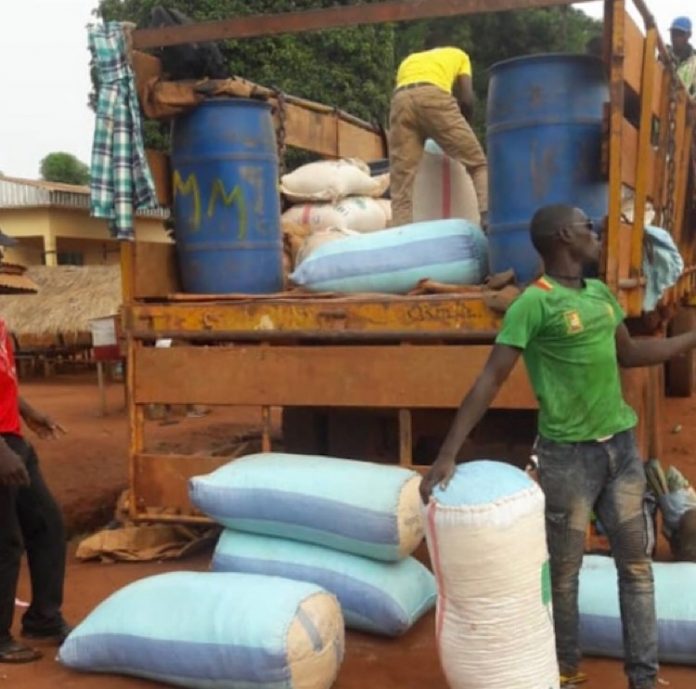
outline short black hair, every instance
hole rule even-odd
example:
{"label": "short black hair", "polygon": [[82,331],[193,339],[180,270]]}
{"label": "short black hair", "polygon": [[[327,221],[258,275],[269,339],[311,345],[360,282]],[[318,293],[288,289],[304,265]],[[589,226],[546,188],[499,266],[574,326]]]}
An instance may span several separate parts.
{"label": "short black hair", "polygon": [[572,223],[574,219],[575,207],[567,204],[555,204],[546,206],[538,210],[534,215],[531,222],[530,230],[531,240],[538,253],[543,257],[549,254],[553,247],[555,238],[559,230],[566,225]]}
{"label": "short black hair", "polygon": [[691,509],[684,513],[681,518],[677,529],[672,539],[672,548],[675,559],[679,561],[685,561],[696,562],[696,509]]}

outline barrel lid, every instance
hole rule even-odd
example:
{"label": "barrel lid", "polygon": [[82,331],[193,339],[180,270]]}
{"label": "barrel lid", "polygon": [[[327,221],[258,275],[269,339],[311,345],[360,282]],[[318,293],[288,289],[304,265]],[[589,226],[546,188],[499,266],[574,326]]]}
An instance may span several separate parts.
{"label": "barrel lid", "polygon": [[510,67],[525,63],[562,62],[586,63],[601,69],[604,65],[602,59],[595,56],[579,53],[543,53],[539,54],[519,56],[502,61],[496,63],[490,67],[489,72],[492,73],[501,69]]}
{"label": "barrel lid", "polygon": [[239,107],[256,107],[270,110],[272,106],[266,100],[238,97],[230,97],[225,96],[221,97],[213,97],[207,98],[200,103],[198,107],[204,106],[207,107],[228,107],[232,106]]}

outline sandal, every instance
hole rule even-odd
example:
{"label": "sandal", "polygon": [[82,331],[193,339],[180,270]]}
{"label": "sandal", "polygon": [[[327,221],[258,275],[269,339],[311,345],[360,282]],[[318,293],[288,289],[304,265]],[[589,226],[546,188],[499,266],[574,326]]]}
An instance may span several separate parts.
{"label": "sandal", "polygon": [[35,649],[20,643],[12,639],[4,642],[0,642],[0,663],[8,663],[17,664],[33,662],[42,658],[43,654],[39,651]]}

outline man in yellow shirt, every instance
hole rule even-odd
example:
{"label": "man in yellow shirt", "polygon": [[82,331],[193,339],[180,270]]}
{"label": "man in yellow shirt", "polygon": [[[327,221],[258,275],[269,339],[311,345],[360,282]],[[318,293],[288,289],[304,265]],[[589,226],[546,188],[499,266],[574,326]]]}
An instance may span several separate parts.
{"label": "man in yellow shirt", "polygon": [[397,226],[412,222],[412,194],[415,175],[422,156],[426,139],[431,138],[436,141],[446,154],[463,164],[473,179],[483,224],[485,225],[488,207],[487,188],[487,161],[481,145],[468,122],[473,110],[473,94],[470,57],[462,50],[452,47],[439,47],[409,55],[401,64],[397,72],[396,87],[391,101],[389,143],[393,224]]}

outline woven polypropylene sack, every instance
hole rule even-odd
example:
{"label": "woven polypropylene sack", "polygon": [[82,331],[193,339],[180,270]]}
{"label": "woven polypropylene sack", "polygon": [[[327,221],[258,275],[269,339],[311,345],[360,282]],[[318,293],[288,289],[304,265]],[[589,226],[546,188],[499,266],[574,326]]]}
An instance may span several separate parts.
{"label": "woven polypropylene sack", "polygon": [[380,560],[397,561],[411,554],[423,540],[423,526],[419,494],[420,476],[415,472],[401,467],[320,456],[267,453],[239,458],[207,475],[193,478],[190,483],[190,494],[193,504],[220,524],[232,529],[297,540]]}
{"label": "woven polypropylene sack", "polygon": [[414,289],[423,278],[450,284],[480,284],[485,276],[487,263],[487,239],[478,226],[460,218],[411,224],[382,231],[359,235],[323,246],[296,267],[290,278],[293,283],[311,291],[332,291],[340,293],[379,292],[384,293],[405,294]]}
{"label": "woven polypropylene sack", "polygon": [[367,166],[360,161],[347,159],[332,161],[319,161],[304,165],[281,178],[281,190],[288,200],[294,203],[305,201],[325,201],[336,202],[348,196],[373,196],[379,193],[382,186],[381,180],[371,177]]}
{"label": "woven polypropylene sack", "polygon": [[115,593],[102,603],[73,631],[60,649],[59,660],[68,667],[81,671],[126,674],[193,689],[329,689],[336,677],[343,657],[344,625],[338,601],[316,585],[273,577],[240,574],[187,572],[166,574],[140,580]]}
{"label": "woven polypropylene sack", "polygon": [[[655,562],[653,568],[659,645],[658,653],[660,662],[696,665],[696,563],[676,562]],[[616,568],[612,557],[587,555],[584,559],[580,575],[579,603],[580,617],[580,644],[584,654],[623,658],[624,652]]]}
{"label": "woven polypropylene sack", "polygon": [[382,562],[301,542],[228,530],[221,535],[213,557],[212,568],[216,571],[242,572],[276,576],[315,583],[336,596],[341,605],[347,627],[389,636],[398,636],[409,630],[418,619],[435,605],[436,591],[434,576],[426,567],[412,557],[396,562]]}
{"label": "woven polypropylene sack", "polygon": [[382,206],[377,199],[363,196],[357,196],[344,199],[334,204],[328,203],[310,203],[293,206],[283,213],[283,221],[310,226],[315,231],[334,227],[362,232],[373,232],[386,228],[388,218]]}
{"label": "woven polypropylene sack", "polygon": [[559,687],[559,674],[555,651],[548,558],[545,538],[544,497],[538,486],[521,470],[499,462],[479,461],[460,465],[446,490],[436,489],[426,509],[426,536],[438,586],[436,633],[441,662],[451,689],[553,689]]}
{"label": "woven polypropylene sack", "polygon": [[480,214],[476,195],[472,179],[463,165],[447,156],[433,140],[427,140],[423,156],[417,170],[413,191],[413,218],[414,222],[451,218],[462,218],[475,223],[480,223]]}

